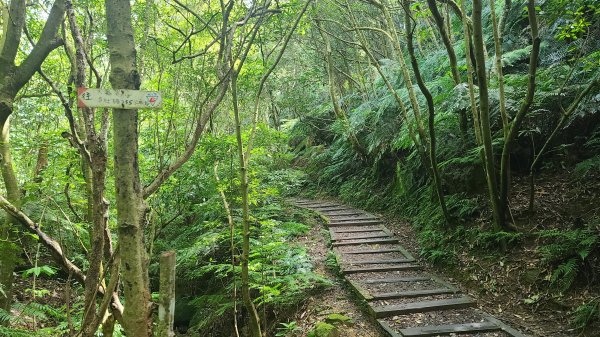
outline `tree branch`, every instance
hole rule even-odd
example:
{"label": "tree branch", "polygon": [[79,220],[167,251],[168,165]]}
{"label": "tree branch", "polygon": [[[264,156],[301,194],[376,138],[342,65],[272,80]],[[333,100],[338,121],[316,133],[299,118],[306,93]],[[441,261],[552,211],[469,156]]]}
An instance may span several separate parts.
{"label": "tree branch", "polygon": [[26,9],[26,0],[14,0],[10,2],[8,10],[8,22],[6,26],[6,31],[3,38],[4,42],[0,56],[0,74],[7,72],[10,68],[14,67],[14,63],[18,49],[25,21]]}
{"label": "tree branch", "polygon": [[57,36],[58,30],[63,21],[65,10],[65,0],[56,0],[53,5],[45,25],[38,41],[30,53],[20,65],[16,68],[13,86],[14,92],[18,92],[29,80],[40,67],[43,62],[50,52],[63,44],[63,40]]}
{"label": "tree branch", "polygon": [[69,260],[65,255],[59,243],[43,232],[38,224],[37,224],[6,199],[2,196],[0,196],[0,207],[12,216],[29,232],[38,236],[42,244],[49,250],[55,261],[57,261],[66,272],[73,275],[80,284],[84,284],[85,280],[85,276],[81,269]]}

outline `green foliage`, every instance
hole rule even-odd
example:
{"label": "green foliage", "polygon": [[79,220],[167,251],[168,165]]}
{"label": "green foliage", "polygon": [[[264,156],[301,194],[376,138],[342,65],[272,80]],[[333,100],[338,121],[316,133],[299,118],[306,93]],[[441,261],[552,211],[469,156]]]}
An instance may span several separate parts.
{"label": "green foliage", "polygon": [[25,270],[22,272],[22,276],[25,278],[33,276],[38,277],[41,275],[47,276],[51,276],[55,274],[56,274],[56,269],[52,267],[47,265],[42,265],[44,266],[39,266],[30,268]]}
{"label": "green foliage", "polygon": [[[0,309],[0,336],[60,336],[68,332],[67,319],[63,308],[58,309],[50,305],[34,302],[28,303],[16,303],[12,305],[12,311],[19,314],[13,316],[10,312]],[[34,331],[26,330],[20,327],[29,326],[33,320],[44,326]],[[9,325],[13,327],[7,327],[2,325]]]}
{"label": "green foliage", "polygon": [[574,327],[579,330],[584,330],[591,325],[600,321],[600,299],[596,298],[582,304],[576,308],[572,313],[572,317],[571,322]]}
{"label": "green foliage", "polygon": [[583,269],[584,264],[587,259],[597,248],[597,242],[600,241],[600,237],[597,232],[590,228],[577,229],[564,231],[554,230],[542,230],[537,233],[544,244],[539,247],[539,252],[542,257],[544,263],[549,266],[551,271],[548,278],[551,284],[558,286],[561,291],[565,291],[571,287],[579,274]]}
{"label": "green foliage", "polygon": [[600,173],[600,155],[599,155],[592,157],[581,162],[576,165],[575,169],[576,173],[582,177],[582,178],[591,175]]}
{"label": "green foliage", "polygon": [[488,251],[492,250],[497,250],[504,246],[510,246],[515,244],[521,241],[523,237],[523,234],[518,232],[494,231],[483,231],[477,230],[474,240],[474,246],[480,248],[484,249]]}
{"label": "green foliage", "polygon": [[294,336],[296,332],[301,330],[302,329],[298,326],[296,321],[292,321],[288,323],[283,322],[279,323],[281,327],[277,327],[277,331],[275,335],[275,336],[280,337],[287,337]]}
{"label": "green foliage", "polygon": [[502,54],[502,65],[508,67],[512,66],[518,62],[523,62],[527,60],[532,49],[532,45],[528,45],[523,48],[513,50]]}
{"label": "green foliage", "polygon": [[336,255],[332,250],[328,251],[325,260],[325,265],[332,271],[336,273],[340,273],[340,267],[338,264]]}
{"label": "green foliage", "polygon": [[[174,220],[163,227],[160,239],[156,243],[156,252],[176,248],[178,257],[178,279],[179,295],[186,304],[185,315],[179,309],[176,319],[187,320],[192,331],[201,331],[226,325],[225,321],[231,317],[234,306],[232,295],[235,291],[239,293],[241,268],[239,264],[242,238],[241,225],[241,200],[239,196],[239,167],[235,155],[235,139],[233,135],[208,135],[201,140],[199,152],[203,155],[193,157],[191,161],[172,177],[160,192],[160,198],[153,201],[162,221]],[[306,249],[296,241],[298,237],[307,234],[312,226],[307,214],[285,203],[281,195],[295,193],[304,184],[305,176],[301,171],[288,168],[291,157],[286,153],[288,138],[282,133],[261,125],[256,133],[250,166],[250,247],[249,274],[252,296],[260,311],[283,310],[296,305],[305,299],[307,293],[328,285],[328,281],[313,271],[313,265]],[[234,223],[233,234],[228,222],[220,193],[225,193]],[[156,257],[151,266],[152,273],[156,275],[158,267]],[[214,174],[214,166],[218,160],[218,182]],[[246,140],[250,132],[244,132],[243,136]],[[237,305],[242,306],[239,296]]]}
{"label": "green foliage", "polygon": [[0,325],[0,335],[6,337],[26,337],[35,336],[38,334],[34,333],[32,335],[32,332],[28,330],[15,328],[7,327]]}
{"label": "green foliage", "polygon": [[600,15],[600,8],[599,4],[590,3],[586,4],[583,4],[575,9],[566,9],[565,24],[560,27],[558,32],[555,37],[559,40],[569,39],[570,40],[577,40],[586,34],[593,22],[597,22],[597,16]]}

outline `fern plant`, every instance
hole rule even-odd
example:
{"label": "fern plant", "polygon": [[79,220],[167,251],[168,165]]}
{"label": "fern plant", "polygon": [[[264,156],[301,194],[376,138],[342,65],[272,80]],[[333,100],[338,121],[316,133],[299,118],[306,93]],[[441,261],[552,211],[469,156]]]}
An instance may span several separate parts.
{"label": "fern plant", "polygon": [[595,298],[579,306],[573,311],[572,316],[571,322],[574,327],[579,330],[584,330],[590,326],[595,322],[600,321],[600,298]]}
{"label": "fern plant", "polygon": [[588,228],[579,229],[564,231],[560,231],[556,229],[539,231],[538,234],[544,244],[540,246],[539,251],[543,260],[550,268],[550,274],[548,278],[552,285],[558,286],[560,291],[565,291],[571,287],[576,279],[588,257],[597,247],[597,243],[599,240],[599,234]]}

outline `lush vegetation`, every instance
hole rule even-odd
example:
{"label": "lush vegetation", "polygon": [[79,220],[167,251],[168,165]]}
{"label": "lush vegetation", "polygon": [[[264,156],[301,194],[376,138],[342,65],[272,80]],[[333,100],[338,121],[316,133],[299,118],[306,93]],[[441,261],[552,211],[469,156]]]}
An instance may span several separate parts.
{"label": "lush vegetation", "polygon": [[[288,320],[310,292],[326,287],[331,281],[313,271],[313,263],[301,241],[315,224],[314,218],[288,205],[284,198],[301,194],[331,196],[362,207],[408,218],[418,233],[422,256],[467,283],[476,280],[482,297],[518,283],[519,304],[532,310],[558,302],[569,310],[573,329],[589,332],[600,317],[598,277],[600,270],[600,194],[600,8],[595,0],[493,1],[470,0],[252,1],[48,1],[2,0],[0,4],[0,168],[2,175],[0,234],[0,335],[150,336],[167,336],[171,323],[182,333],[228,336],[293,335],[298,327]],[[160,90],[164,102],[159,110],[78,107],[77,88]],[[175,317],[158,314],[169,305],[160,293],[160,255],[168,250],[177,252]]]}
{"label": "lush vegetation", "polygon": [[[492,261],[517,259],[513,277],[528,272],[525,264],[535,265],[534,277],[525,282],[522,301],[529,306],[559,301],[570,307],[572,324],[580,330],[598,320],[597,292],[579,298],[578,293],[597,287],[599,249],[597,196],[598,158],[598,100],[599,84],[598,6],[590,1],[546,1],[535,5],[539,46],[532,39],[532,21],[525,1],[496,4],[494,19],[490,3],[484,3],[482,27],[488,97],[481,96],[481,62],[473,55],[477,40],[465,45],[465,32],[457,7],[438,4],[446,21],[442,30],[436,29],[431,3],[409,2],[398,8],[385,2],[366,1],[357,3],[332,3],[321,19],[320,36],[331,40],[333,56],[328,84],[335,87],[344,116],[332,111],[330,100],[322,99],[311,105],[292,130],[291,143],[311,182],[307,192],[333,195],[359,206],[408,217],[417,230],[423,257],[434,263],[454,268],[456,276],[466,282],[482,273],[494,289],[512,281],[496,279],[493,268],[482,271],[472,265],[474,260]],[[409,32],[398,38],[409,47],[403,48],[404,62],[389,39],[398,27],[390,28],[382,19],[391,10],[400,26],[411,21],[418,26],[413,33],[417,64],[409,68],[411,36]],[[424,86],[430,93],[435,114],[423,115],[428,106],[427,94],[417,88],[415,71],[420,72]],[[419,149],[433,136],[437,139],[436,163],[427,158],[432,151]],[[481,102],[485,99],[489,108],[489,126],[483,122]],[[508,179],[507,197],[503,204],[499,184]],[[439,170],[442,193],[440,197],[432,164]],[[425,130],[431,118],[435,118],[433,132]],[[417,106],[411,100],[411,87],[416,92]],[[502,73],[495,65],[496,54],[500,58]],[[444,33],[450,37],[450,48],[444,44]],[[471,14],[470,1],[461,10]],[[539,55],[530,60],[533,49],[539,48]],[[508,171],[501,168],[506,153]],[[490,138],[488,151],[484,135],[487,131]],[[406,69],[414,71],[410,77],[403,76]],[[456,55],[455,65],[449,56],[450,51]],[[490,183],[496,184],[496,192],[490,192]],[[410,5],[411,15],[403,13]]]}

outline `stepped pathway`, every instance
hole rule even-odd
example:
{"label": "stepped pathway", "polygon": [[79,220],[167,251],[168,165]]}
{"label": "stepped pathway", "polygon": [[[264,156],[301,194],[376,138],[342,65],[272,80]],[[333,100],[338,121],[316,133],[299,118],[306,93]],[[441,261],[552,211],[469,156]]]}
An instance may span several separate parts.
{"label": "stepped pathway", "polygon": [[391,337],[461,336],[468,337],[526,337],[523,334],[477,308],[475,300],[463,294],[449,283],[423,270],[412,255],[404,249],[398,239],[386,228],[378,217],[338,203],[303,199],[292,200],[297,206],[315,211],[326,219],[329,230],[333,249],[342,273],[348,282],[367,303],[370,313]]}

